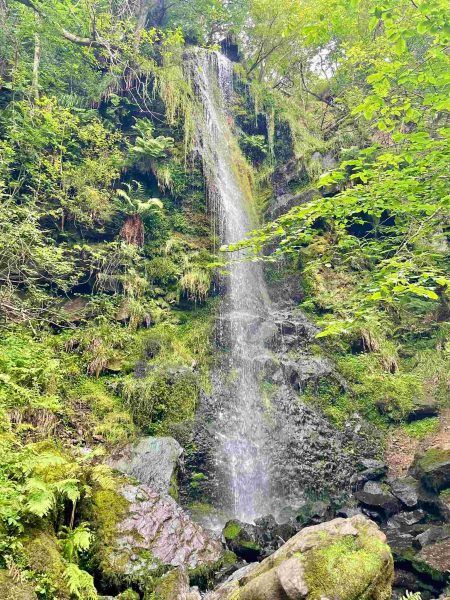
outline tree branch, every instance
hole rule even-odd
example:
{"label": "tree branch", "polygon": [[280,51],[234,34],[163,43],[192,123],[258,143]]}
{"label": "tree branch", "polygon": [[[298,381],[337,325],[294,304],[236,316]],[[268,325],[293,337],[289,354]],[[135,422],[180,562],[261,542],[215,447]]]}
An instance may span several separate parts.
{"label": "tree branch", "polygon": [[[62,27],[60,27],[60,31],[63,37],[69,41],[76,44],[81,46],[88,47],[108,48],[110,46],[105,42],[100,40],[94,39],[87,37],[82,37],[69,31]],[[31,9],[40,17],[44,20],[48,20],[44,12],[31,0],[14,0],[17,2]]]}

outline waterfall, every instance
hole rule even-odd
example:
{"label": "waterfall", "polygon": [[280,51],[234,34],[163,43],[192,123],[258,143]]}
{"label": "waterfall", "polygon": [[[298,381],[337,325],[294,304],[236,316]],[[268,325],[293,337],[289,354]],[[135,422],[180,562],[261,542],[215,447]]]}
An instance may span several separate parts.
{"label": "waterfall", "polygon": [[[299,508],[310,498],[346,493],[355,470],[355,453],[350,449],[361,442],[351,427],[343,431],[334,428],[320,410],[305,401],[302,395],[309,385],[316,389],[321,381],[332,381],[336,376],[331,363],[310,351],[317,331],[280,283],[276,289],[272,284],[270,300],[261,263],[253,262],[233,253],[221,282],[221,300],[216,329],[216,364],[212,374],[212,391],[203,397],[197,412],[194,436],[193,471],[203,473],[200,502],[213,503],[213,515],[203,518],[212,526],[221,526],[229,517],[251,522],[261,516],[272,514],[281,521],[295,517]],[[233,64],[218,52],[196,49],[186,56],[186,74],[190,77],[200,105],[196,125],[196,149],[202,160],[215,236],[221,244],[232,244],[242,239],[256,224],[251,188],[250,170],[238,147],[231,110],[233,98]]]}
{"label": "waterfall", "polygon": [[[228,265],[217,328],[217,338],[224,355],[213,377],[213,394],[221,398],[211,426],[215,471],[214,476],[221,491],[221,508],[226,514],[248,522],[261,515],[269,514],[271,509],[269,467],[267,452],[267,417],[260,387],[259,364],[257,359],[264,351],[264,323],[269,310],[269,301],[261,265],[254,262],[236,260],[243,257],[233,256]],[[212,216],[216,229],[215,233],[221,244],[231,244],[244,238],[255,223],[248,170],[236,142],[229,107],[233,94],[233,64],[220,53],[198,49],[187,59],[195,90],[203,108],[197,123],[197,149],[202,158]]]}

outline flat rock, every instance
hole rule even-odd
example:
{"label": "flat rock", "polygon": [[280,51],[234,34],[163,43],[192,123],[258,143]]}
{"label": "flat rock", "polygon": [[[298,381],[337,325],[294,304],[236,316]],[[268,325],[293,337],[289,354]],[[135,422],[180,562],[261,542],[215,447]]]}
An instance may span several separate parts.
{"label": "flat rock", "polygon": [[435,525],[430,527],[422,533],[416,536],[415,540],[415,544],[421,548],[425,547],[434,543],[449,539],[449,545],[450,543],[450,525]]}
{"label": "flat rock", "polygon": [[178,466],[179,460],[183,452],[181,445],[172,437],[145,437],[132,444],[126,446],[116,455],[109,460],[108,464],[113,468],[135,478],[141,483],[151,486],[156,491],[162,493],[169,492]]}
{"label": "flat rock", "polygon": [[414,568],[419,571],[427,574],[437,581],[445,581],[450,570],[450,544],[447,539],[440,542],[424,547],[415,557],[413,563]]}

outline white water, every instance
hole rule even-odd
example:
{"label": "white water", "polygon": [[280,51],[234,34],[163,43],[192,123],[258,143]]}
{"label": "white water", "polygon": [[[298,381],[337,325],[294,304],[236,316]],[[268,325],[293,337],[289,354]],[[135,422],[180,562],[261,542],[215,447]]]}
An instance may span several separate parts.
{"label": "white water", "polygon": [[[271,512],[269,469],[266,453],[267,443],[264,404],[260,386],[257,357],[264,353],[264,324],[269,308],[269,301],[261,267],[258,263],[233,261],[229,263],[225,286],[226,290],[222,301],[218,325],[218,337],[227,344],[228,356],[216,374],[213,393],[221,395],[220,407],[211,426],[213,433],[215,472],[213,476],[218,479],[224,492],[221,508],[226,514],[248,522]],[[231,244],[242,239],[252,227],[252,198],[244,161],[236,144],[229,107],[233,94],[233,64],[218,52],[196,50],[189,59],[190,71],[197,95],[204,109],[197,122],[197,148],[202,157],[208,189],[210,208],[217,228],[216,233],[222,244]],[[224,392],[226,378],[234,380],[228,393]],[[232,490],[230,495],[224,490]]]}

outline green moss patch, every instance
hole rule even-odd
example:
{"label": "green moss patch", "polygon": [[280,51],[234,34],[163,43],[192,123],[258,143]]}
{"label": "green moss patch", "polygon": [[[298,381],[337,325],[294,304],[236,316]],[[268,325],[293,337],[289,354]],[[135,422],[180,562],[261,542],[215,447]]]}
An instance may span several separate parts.
{"label": "green moss patch", "polygon": [[240,525],[236,522],[234,521],[230,521],[226,526],[223,531],[223,534],[226,540],[233,540],[238,536],[242,529]]}
{"label": "green moss patch", "polygon": [[387,547],[378,539],[366,536],[355,539],[349,535],[343,538],[311,551],[307,555],[305,567],[305,575],[310,593],[307,599],[318,600],[323,597],[332,598],[338,598],[342,600],[387,599],[381,587],[380,593],[373,589],[371,584],[378,579],[383,570],[383,554]]}

